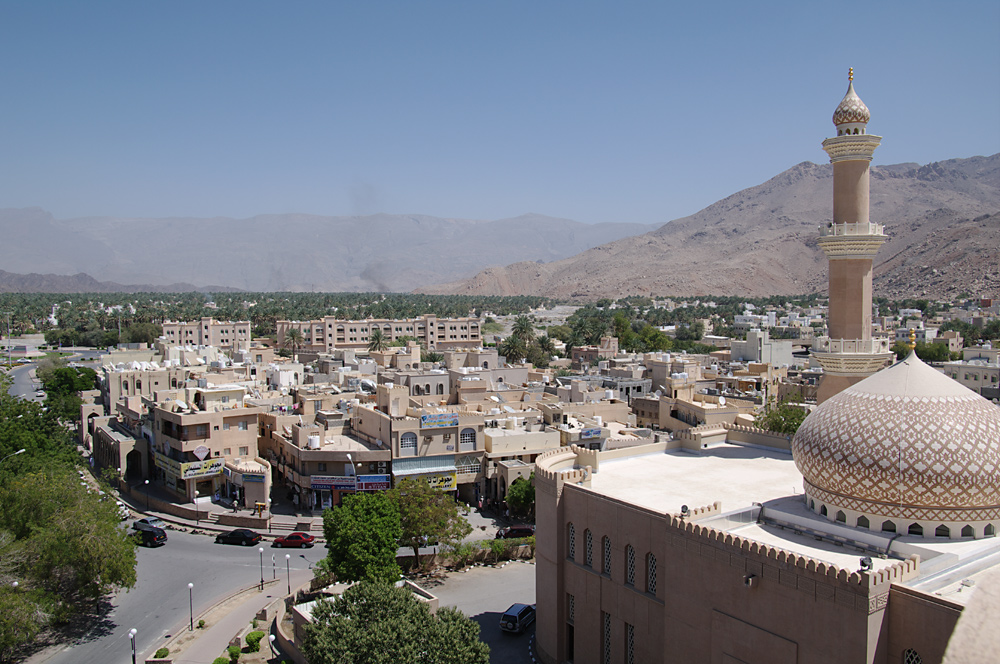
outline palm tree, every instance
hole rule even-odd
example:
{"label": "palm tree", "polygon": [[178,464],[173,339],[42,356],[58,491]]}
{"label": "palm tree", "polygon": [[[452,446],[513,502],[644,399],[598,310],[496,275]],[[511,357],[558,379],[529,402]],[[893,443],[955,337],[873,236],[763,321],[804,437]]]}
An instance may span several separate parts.
{"label": "palm tree", "polygon": [[304,337],[302,332],[297,328],[290,328],[285,332],[283,345],[290,346],[292,350],[293,361],[297,361],[297,349],[302,344]]}
{"label": "palm tree", "polygon": [[555,351],[555,345],[553,340],[548,336],[540,336],[537,340],[538,346],[542,352],[549,356],[551,356]]}
{"label": "palm tree", "polygon": [[522,360],[527,354],[527,348],[525,343],[517,336],[510,336],[503,340],[498,349],[500,354],[504,356],[509,364]]}
{"label": "palm tree", "polygon": [[380,328],[376,328],[371,331],[369,337],[368,350],[381,352],[386,350],[389,346],[388,342]]}
{"label": "palm tree", "polygon": [[534,337],[534,326],[529,316],[522,314],[517,316],[513,324],[512,335],[520,340],[526,345],[532,341]]}

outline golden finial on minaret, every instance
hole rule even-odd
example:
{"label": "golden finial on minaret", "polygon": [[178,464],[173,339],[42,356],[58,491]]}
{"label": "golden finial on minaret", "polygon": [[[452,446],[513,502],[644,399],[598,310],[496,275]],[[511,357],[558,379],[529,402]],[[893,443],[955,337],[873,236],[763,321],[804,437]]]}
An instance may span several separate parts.
{"label": "golden finial on minaret", "polygon": [[853,67],[850,67],[849,70],[849,81],[853,82]]}
{"label": "golden finial on minaret", "polygon": [[910,351],[914,351],[916,346],[916,336],[915,329],[911,327],[909,335],[909,342],[908,347]]}

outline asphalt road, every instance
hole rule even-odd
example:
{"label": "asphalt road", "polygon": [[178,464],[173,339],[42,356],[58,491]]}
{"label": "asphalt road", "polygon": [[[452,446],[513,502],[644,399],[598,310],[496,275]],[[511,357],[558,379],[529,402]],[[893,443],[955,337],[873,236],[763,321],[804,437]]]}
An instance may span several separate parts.
{"label": "asphalt road", "polygon": [[[137,661],[144,661],[167,636],[189,627],[189,596],[187,583],[193,583],[193,609],[196,616],[239,589],[259,582],[261,575],[260,555],[255,547],[217,545],[211,537],[168,530],[168,544],[157,548],[138,547],[137,586],[116,596],[112,612],[87,633],[46,659],[32,660],[49,664],[127,664],[131,662],[131,650],[128,631],[136,628]],[[312,549],[289,551],[292,586],[306,582],[310,576],[309,565],[326,555],[325,549],[318,547]],[[285,575],[284,552],[264,548],[264,573],[266,579]],[[280,583],[278,589],[284,594],[286,585]],[[272,568],[271,554],[275,557],[276,568]]]}
{"label": "asphalt road", "polygon": [[32,373],[36,366],[32,364],[17,367],[10,371],[8,375],[12,378],[12,384],[8,391],[10,395],[41,402],[45,399],[42,397],[35,397],[35,391],[40,388],[40,383],[34,380]]}
{"label": "asphalt road", "polygon": [[535,604],[535,565],[521,562],[513,562],[500,569],[485,567],[474,567],[463,573],[450,573],[443,583],[433,585],[421,584],[438,597],[440,607],[454,606],[480,624],[482,640],[491,646],[490,664],[519,664],[532,662],[528,650],[530,635],[534,633],[535,625],[519,635],[502,632],[499,627],[500,617],[509,606],[515,603]]}

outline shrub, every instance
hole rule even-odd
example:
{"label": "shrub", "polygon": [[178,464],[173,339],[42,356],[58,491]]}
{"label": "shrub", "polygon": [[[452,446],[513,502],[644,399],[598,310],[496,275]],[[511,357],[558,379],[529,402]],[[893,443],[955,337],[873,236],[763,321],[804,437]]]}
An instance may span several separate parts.
{"label": "shrub", "polygon": [[236,664],[239,660],[241,654],[241,650],[239,646],[235,645],[232,645],[227,648],[229,654],[230,662],[232,664]]}
{"label": "shrub", "polygon": [[226,657],[219,657],[214,660],[212,664],[230,664],[230,659]]}
{"label": "shrub", "polygon": [[154,655],[154,658],[159,659],[166,658],[169,654],[169,648],[164,647],[157,650]]}
{"label": "shrub", "polygon": [[197,624],[197,628],[202,629],[204,628],[206,623],[204,619],[200,619]]}
{"label": "shrub", "polygon": [[254,631],[246,634],[246,641],[250,652],[258,652],[260,649],[260,642],[264,635],[264,631]]}

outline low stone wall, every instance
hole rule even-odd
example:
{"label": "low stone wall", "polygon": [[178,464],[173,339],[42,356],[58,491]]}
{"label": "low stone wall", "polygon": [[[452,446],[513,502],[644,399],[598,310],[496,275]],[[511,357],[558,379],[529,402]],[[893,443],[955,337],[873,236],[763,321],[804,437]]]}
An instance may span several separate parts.
{"label": "low stone wall", "polygon": [[122,482],[119,492],[129,495],[133,503],[138,507],[144,507],[148,504],[150,510],[170,514],[187,520],[207,520],[209,512],[201,509],[197,510],[163,500],[148,494],[139,487],[132,487]]}
{"label": "low stone wall", "polygon": [[231,514],[223,513],[219,513],[216,520],[219,525],[235,528],[248,528],[258,530],[267,529],[269,525],[269,518],[265,517],[261,517],[243,516],[235,513]]}

